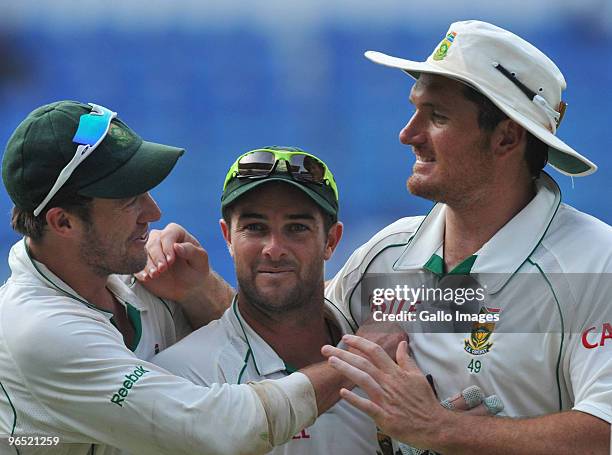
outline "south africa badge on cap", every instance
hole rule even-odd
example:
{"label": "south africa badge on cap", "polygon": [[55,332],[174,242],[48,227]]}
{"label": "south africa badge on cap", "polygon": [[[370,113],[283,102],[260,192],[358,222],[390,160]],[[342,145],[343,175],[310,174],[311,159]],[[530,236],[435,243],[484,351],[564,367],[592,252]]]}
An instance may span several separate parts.
{"label": "south africa badge on cap", "polygon": [[446,36],[439,45],[437,49],[433,55],[433,59],[437,61],[442,60],[446,57],[447,53],[455,38],[458,33],[450,31]]}

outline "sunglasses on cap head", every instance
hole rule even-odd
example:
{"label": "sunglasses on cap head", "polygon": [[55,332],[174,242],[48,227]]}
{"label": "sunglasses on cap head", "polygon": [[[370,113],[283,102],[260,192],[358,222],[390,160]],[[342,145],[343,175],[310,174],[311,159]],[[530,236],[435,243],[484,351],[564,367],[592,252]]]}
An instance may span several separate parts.
{"label": "sunglasses on cap head", "polygon": [[275,172],[280,162],[284,162],[288,172],[295,181],[330,186],[334,193],[337,202],[338,199],[338,189],[333,175],[325,163],[313,155],[297,149],[292,151],[287,149],[278,150],[272,149],[257,149],[245,153],[236,160],[227,173],[223,187],[223,192],[231,180],[235,178],[242,179],[252,179],[267,178]]}
{"label": "sunglasses on cap head", "polygon": [[112,119],[117,117],[117,113],[99,105],[88,103],[92,108],[91,112],[80,117],[79,124],[72,142],[79,144],[73,157],[69,163],[63,168],[50,191],[47,195],[34,211],[34,216],[38,216],[52,198],[68,180],[79,165],[96,149],[106,136],[109,130]]}

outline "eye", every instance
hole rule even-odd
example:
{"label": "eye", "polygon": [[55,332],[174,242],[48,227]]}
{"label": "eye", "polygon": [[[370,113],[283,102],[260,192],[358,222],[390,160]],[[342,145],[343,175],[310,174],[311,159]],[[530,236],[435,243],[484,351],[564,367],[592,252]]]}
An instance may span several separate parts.
{"label": "eye", "polygon": [[431,115],[432,119],[437,122],[443,122],[447,120],[449,118],[441,114],[436,111],[433,111]]}
{"label": "eye", "polygon": [[296,232],[294,233],[300,232],[304,232],[309,230],[309,227],[303,224],[299,223],[295,223],[288,226],[288,230],[291,232]]}
{"label": "eye", "polygon": [[265,230],[265,225],[261,223],[250,223],[246,225],[242,228],[246,231],[255,232],[261,232]]}

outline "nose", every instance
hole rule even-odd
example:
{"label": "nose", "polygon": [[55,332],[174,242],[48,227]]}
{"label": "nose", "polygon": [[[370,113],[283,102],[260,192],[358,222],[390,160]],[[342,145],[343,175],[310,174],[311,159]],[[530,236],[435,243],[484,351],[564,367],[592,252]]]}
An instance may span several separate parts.
{"label": "nose", "polygon": [[159,207],[156,202],[149,193],[142,194],[141,206],[142,210],[139,218],[141,223],[148,223],[152,222],[157,221],[161,218],[161,211]]}
{"label": "nose", "polygon": [[416,146],[420,145],[424,143],[426,139],[425,135],[418,113],[415,112],[406,125],[400,130],[399,135],[399,139],[402,144]]}
{"label": "nose", "polygon": [[262,254],[272,261],[276,262],[281,260],[287,253],[287,252],[281,233],[271,232],[266,238],[265,236],[264,245],[262,250]]}

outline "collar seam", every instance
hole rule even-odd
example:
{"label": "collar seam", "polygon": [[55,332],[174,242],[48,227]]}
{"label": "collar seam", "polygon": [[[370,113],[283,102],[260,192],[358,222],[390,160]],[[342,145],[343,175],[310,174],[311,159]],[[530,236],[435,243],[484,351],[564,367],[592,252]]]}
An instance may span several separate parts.
{"label": "collar seam", "polygon": [[68,297],[81,303],[94,310],[98,311],[107,315],[112,315],[112,313],[97,307],[85,300],[73,295],[67,291],[63,289],[56,284],[39,269],[31,255],[25,236],[23,240],[24,243],[26,254],[30,262],[39,275],[46,281],[54,288],[61,293]]}

